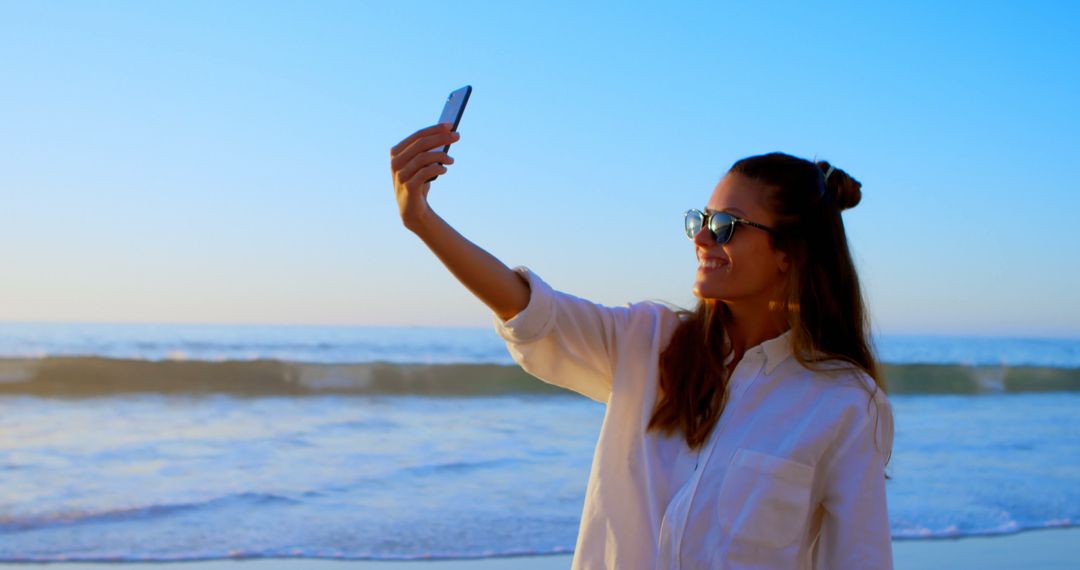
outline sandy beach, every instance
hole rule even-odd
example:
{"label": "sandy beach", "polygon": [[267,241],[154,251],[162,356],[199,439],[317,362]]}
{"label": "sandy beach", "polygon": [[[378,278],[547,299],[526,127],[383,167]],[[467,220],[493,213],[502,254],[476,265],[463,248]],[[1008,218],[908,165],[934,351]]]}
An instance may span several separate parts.
{"label": "sandy beach", "polygon": [[[959,570],[967,569],[990,570],[1073,570],[1080,565],[1080,528],[1034,530],[1007,536],[925,540],[894,540],[894,566],[896,570]],[[477,568],[484,570],[552,570],[569,568],[571,558],[568,554],[531,557],[510,557],[493,559],[433,561],[351,561],[282,559],[236,560],[165,563],[102,563],[0,564],[0,569],[52,568],[56,570],[101,570],[120,566],[127,570],[274,570],[461,570]]]}

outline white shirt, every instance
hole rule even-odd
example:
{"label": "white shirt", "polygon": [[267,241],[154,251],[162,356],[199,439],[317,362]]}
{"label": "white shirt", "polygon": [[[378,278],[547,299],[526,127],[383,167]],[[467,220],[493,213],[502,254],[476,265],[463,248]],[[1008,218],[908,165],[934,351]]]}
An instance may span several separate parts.
{"label": "white shirt", "polygon": [[505,322],[495,315],[493,323],[515,361],[533,376],[607,404],[590,472],[572,566],[573,570],[616,569],[817,569],[860,570],[893,568],[883,466],[891,453],[893,436],[892,407],[881,388],[872,400],[873,378],[845,363],[824,374],[801,367],[791,353],[790,330],[747,350],[728,381],[728,404],[701,450],[689,450],[681,433],[666,436],[646,428],[657,398],[659,357],[680,320],[672,308],[650,301],[609,308],[553,289],[527,268],[514,267],[532,287],[527,308]]}

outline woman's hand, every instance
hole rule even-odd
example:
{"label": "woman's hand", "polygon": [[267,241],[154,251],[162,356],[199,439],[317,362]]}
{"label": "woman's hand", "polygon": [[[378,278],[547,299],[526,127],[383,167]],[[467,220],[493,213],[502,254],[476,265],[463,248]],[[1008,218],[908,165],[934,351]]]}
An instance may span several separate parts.
{"label": "woman's hand", "polygon": [[457,141],[460,137],[450,130],[449,124],[438,124],[415,132],[392,148],[390,154],[395,191],[403,224],[424,242],[460,282],[505,321],[511,318],[527,306],[531,292],[527,280],[487,252],[465,238],[428,207],[427,196],[430,178],[447,172],[447,168],[437,163],[453,164],[453,159],[443,152],[431,150]]}
{"label": "woman's hand", "polygon": [[457,141],[461,137],[458,133],[452,132],[450,124],[442,123],[419,130],[391,148],[391,168],[396,196],[402,221],[406,227],[413,231],[431,212],[426,198],[430,187],[429,179],[448,172],[446,165],[453,164],[453,159],[443,151],[431,151]]}

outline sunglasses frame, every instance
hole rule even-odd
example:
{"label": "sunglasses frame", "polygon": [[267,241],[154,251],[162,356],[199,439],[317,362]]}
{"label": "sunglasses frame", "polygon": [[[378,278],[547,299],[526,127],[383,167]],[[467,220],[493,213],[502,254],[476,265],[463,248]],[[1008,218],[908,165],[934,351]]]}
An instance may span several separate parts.
{"label": "sunglasses frame", "polygon": [[[728,242],[733,238],[737,224],[743,224],[763,230],[775,235],[777,232],[773,229],[761,224],[742,218],[728,212],[713,210],[706,207],[704,211],[694,208],[684,212],[684,231],[686,227],[686,220],[691,213],[696,213],[701,217],[702,221],[701,227],[707,230],[714,243],[720,245]],[[711,227],[713,219],[718,215],[728,216],[731,220],[728,224],[731,230],[727,232],[727,237],[723,242],[717,241],[717,232]],[[694,240],[696,236],[688,235],[689,239]]]}

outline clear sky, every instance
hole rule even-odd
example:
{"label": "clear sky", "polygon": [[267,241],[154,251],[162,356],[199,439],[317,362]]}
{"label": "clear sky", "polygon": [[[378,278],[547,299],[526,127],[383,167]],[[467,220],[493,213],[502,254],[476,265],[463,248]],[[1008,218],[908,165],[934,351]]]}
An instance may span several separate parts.
{"label": "clear sky", "polygon": [[737,158],[773,151],[830,160],[863,183],[863,202],[843,215],[877,332],[1080,337],[1080,195],[1075,166],[1080,150],[1080,8],[1069,2],[738,3],[298,2],[0,2],[0,320],[147,322],[490,325],[490,315],[399,222],[389,168],[389,148],[409,134],[436,121],[447,92],[469,83],[474,88],[449,173],[432,184],[431,204],[451,225],[510,265],[527,265],[555,287],[607,305],[652,298],[691,307],[695,259],[681,228],[683,210],[703,206],[717,181]]}

